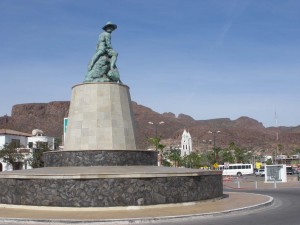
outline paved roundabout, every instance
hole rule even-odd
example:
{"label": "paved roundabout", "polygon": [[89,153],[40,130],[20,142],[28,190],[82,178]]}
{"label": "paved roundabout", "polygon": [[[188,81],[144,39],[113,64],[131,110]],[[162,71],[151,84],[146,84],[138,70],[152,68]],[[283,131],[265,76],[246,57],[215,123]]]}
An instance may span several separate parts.
{"label": "paved roundabout", "polygon": [[0,205],[0,220],[3,224],[7,223],[8,224],[128,224],[144,222],[173,220],[176,219],[192,217],[200,217],[213,215],[213,216],[249,210],[252,210],[272,205],[273,201],[272,197],[265,195],[248,193],[234,192],[225,192],[223,198],[216,199],[198,202],[149,206],[118,207],[98,208],[79,208],[57,207],[42,207],[24,206]]}

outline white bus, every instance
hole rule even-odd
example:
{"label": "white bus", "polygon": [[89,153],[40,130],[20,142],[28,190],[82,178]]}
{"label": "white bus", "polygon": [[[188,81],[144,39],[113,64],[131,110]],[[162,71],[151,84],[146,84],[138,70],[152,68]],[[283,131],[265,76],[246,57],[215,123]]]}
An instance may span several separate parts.
{"label": "white bus", "polygon": [[218,170],[222,170],[223,171],[223,175],[227,175],[234,176],[234,175],[239,176],[253,174],[253,165],[251,164],[244,164],[241,163],[237,164],[228,164],[224,166],[225,165],[220,165],[218,166]]}

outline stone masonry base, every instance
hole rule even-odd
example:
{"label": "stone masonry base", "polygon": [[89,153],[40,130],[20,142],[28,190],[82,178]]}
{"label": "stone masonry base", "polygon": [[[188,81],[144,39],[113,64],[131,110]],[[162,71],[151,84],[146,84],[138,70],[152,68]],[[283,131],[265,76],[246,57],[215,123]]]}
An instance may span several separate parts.
{"label": "stone masonry base", "polygon": [[87,151],[83,150],[84,151],[50,151],[44,153],[44,157],[45,167],[58,167],[81,166],[119,166],[145,165],[157,166],[157,151],[137,150],[111,150],[107,151],[103,150],[91,150]]}
{"label": "stone masonry base", "polygon": [[0,203],[5,204],[44,206],[77,207],[98,207],[121,206],[131,206],[189,202],[221,197],[223,193],[222,174],[213,174],[215,175],[167,177],[133,178],[115,178],[93,179],[10,179],[4,178],[0,179],[0,185],[1,189],[0,196]]}

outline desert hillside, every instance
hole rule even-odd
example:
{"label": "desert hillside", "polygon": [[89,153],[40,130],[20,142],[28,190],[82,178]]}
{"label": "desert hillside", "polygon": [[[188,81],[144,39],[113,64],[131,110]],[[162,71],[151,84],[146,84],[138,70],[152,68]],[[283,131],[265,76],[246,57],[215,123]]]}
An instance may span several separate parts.
{"label": "desert hillside", "polygon": [[[191,117],[187,115],[181,114],[177,116],[170,112],[161,114],[154,111],[147,107],[140,105],[132,101],[133,110],[136,124],[137,142],[138,148],[145,149],[148,145],[147,138],[155,136],[155,130],[153,125],[148,124],[149,120],[155,123],[162,121],[166,122],[158,127],[158,133],[162,138],[164,143],[168,146],[176,146],[180,144],[181,136],[184,128],[190,132],[193,142],[193,150],[200,151],[211,149],[213,144],[211,140],[213,139],[212,135],[207,132],[217,130],[222,131],[216,135],[216,147],[226,147],[230,142],[234,142],[242,147],[259,151],[263,150],[270,153],[276,149],[277,144],[276,137],[276,132],[280,133],[278,142],[281,146],[279,153],[288,154],[296,149],[300,149],[300,126],[294,127],[265,128],[261,123],[251,118],[245,117],[241,117],[236,120],[231,120],[227,118],[204,120],[195,120]],[[20,104],[13,106],[11,116],[4,116],[0,117],[0,128],[6,128],[30,133],[34,128],[42,129],[46,135],[61,138],[63,134],[63,118],[67,117],[70,103],[67,101],[55,101],[57,102]]]}

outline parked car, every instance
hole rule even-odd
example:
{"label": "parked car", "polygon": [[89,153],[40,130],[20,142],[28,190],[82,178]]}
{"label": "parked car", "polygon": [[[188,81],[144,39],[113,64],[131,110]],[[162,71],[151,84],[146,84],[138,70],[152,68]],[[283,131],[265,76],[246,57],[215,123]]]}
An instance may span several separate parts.
{"label": "parked car", "polygon": [[265,176],[265,170],[264,169],[260,169],[256,171],[255,174],[257,176],[262,176],[260,177]]}
{"label": "parked car", "polygon": [[298,170],[293,168],[293,174],[299,174],[299,171]]}
{"label": "parked car", "polygon": [[286,169],[287,176],[288,175],[293,175],[293,168],[291,166],[287,166]]}

